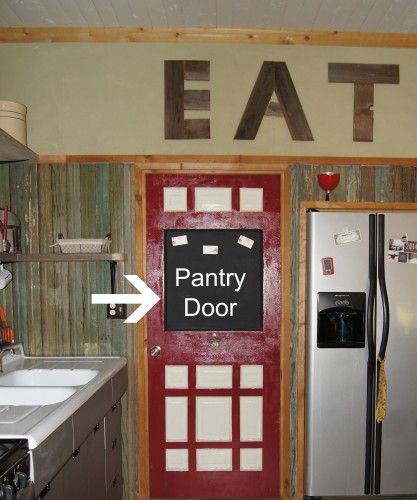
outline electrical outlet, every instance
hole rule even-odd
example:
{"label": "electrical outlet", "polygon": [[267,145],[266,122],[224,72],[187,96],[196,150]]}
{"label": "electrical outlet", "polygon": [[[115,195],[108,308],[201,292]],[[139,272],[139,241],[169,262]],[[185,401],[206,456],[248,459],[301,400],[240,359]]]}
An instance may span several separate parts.
{"label": "electrical outlet", "polygon": [[107,307],[107,319],[126,319],[127,317],[127,305],[125,304],[108,304]]}

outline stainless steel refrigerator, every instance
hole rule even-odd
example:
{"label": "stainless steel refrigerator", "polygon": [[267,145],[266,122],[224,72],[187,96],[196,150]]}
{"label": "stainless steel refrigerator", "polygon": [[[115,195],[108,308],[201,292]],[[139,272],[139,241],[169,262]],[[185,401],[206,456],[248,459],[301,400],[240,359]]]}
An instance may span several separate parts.
{"label": "stainless steel refrigerator", "polygon": [[307,215],[308,224],[307,247],[306,407],[304,496],[308,498],[327,496],[349,497],[369,494],[417,496],[417,213],[367,213],[310,211]]}

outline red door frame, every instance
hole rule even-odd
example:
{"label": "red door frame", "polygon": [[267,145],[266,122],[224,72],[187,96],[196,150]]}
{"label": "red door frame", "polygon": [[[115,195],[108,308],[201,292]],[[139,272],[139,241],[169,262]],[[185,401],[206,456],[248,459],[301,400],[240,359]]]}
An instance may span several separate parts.
{"label": "red door frame", "polygon": [[[147,173],[181,173],[200,174],[204,173],[217,174],[279,174],[281,178],[281,212],[282,216],[281,233],[282,242],[281,321],[281,378],[280,473],[280,498],[284,500],[289,499],[290,495],[290,343],[289,335],[290,325],[290,169],[288,165],[254,164],[228,164],[226,159],[221,170],[217,164],[209,163],[174,163],[173,158],[168,158],[169,164],[161,163],[161,158],[155,165],[151,164],[137,165],[135,177],[136,193],[136,220],[137,268],[142,270],[142,277],[145,276],[146,262],[145,246],[146,242],[145,179]],[[138,460],[139,492],[141,499],[147,500],[150,496],[149,489],[149,458],[147,388],[147,358],[148,354],[147,335],[147,323],[146,318],[138,324],[138,337],[137,348],[139,355],[138,384],[139,455]]]}

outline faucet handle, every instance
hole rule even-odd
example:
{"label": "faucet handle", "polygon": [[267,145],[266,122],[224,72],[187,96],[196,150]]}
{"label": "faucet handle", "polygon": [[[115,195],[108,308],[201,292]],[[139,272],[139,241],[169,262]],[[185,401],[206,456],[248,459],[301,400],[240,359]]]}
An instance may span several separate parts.
{"label": "faucet handle", "polygon": [[3,366],[4,361],[3,361],[6,355],[13,356],[16,354],[15,348],[10,346],[8,347],[3,347],[0,352],[0,372],[2,372],[4,371]]}

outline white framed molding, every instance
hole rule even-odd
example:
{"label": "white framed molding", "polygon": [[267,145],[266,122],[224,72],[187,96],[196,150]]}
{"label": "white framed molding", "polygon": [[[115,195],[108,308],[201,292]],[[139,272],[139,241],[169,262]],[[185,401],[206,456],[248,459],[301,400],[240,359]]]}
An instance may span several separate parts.
{"label": "white framed molding", "polygon": [[232,365],[198,365],[196,368],[196,388],[203,389],[203,388],[210,389],[218,388],[221,389],[227,389],[232,388]]}
{"label": "white framed molding", "polygon": [[166,429],[166,442],[188,442],[188,397],[165,397],[166,411],[166,421],[165,425]]}
{"label": "white framed molding", "polygon": [[204,396],[196,397],[196,438],[197,442],[218,442],[231,441],[232,437],[232,398],[228,396]]}
{"label": "white framed molding", "polygon": [[232,471],[232,449],[197,449],[196,460],[196,466],[198,471]]}
{"label": "white framed molding", "polygon": [[263,365],[240,365],[240,388],[245,389],[256,389],[263,388]]}
{"label": "white framed molding", "polygon": [[165,389],[184,389],[188,388],[188,365],[165,365]]}
{"label": "white framed molding", "polygon": [[263,212],[263,188],[240,188],[240,212]]}
{"label": "white framed molding", "polygon": [[240,396],[240,441],[262,441],[263,433],[263,396]]}
{"label": "white framed molding", "polygon": [[199,188],[195,188],[195,211],[200,212],[230,212],[232,209],[232,192],[231,188],[207,188],[203,187]]}
{"label": "white framed molding", "polygon": [[164,187],[163,190],[164,208],[164,212],[187,212],[187,187]]}
{"label": "white framed molding", "polygon": [[262,471],[262,448],[242,448],[240,451],[240,471]]}
{"label": "white framed molding", "polygon": [[166,471],[189,471],[188,449],[166,449]]}

